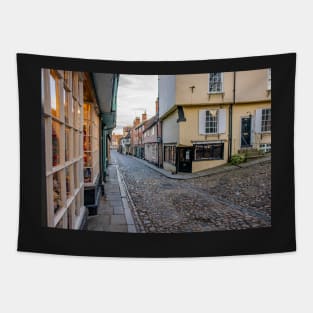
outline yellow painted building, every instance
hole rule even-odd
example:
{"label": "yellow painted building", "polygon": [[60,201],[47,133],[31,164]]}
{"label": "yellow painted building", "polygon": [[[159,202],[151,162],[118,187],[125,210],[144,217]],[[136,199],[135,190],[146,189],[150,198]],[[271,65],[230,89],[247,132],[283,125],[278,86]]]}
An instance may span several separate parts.
{"label": "yellow painted building", "polygon": [[270,151],[271,146],[271,69],[263,69],[247,71],[218,73],[178,75],[159,75],[159,102],[160,118],[162,125],[163,167],[172,172],[196,172],[221,165],[227,163],[233,155],[243,151],[266,152]]}

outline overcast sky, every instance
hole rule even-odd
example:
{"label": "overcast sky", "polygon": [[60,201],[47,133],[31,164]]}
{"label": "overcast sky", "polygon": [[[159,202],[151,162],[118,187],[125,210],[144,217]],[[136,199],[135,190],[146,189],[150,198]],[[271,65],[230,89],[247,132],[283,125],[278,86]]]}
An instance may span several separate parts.
{"label": "overcast sky", "polygon": [[113,133],[122,133],[122,128],[125,126],[131,126],[135,117],[140,115],[146,110],[148,118],[152,117],[155,113],[155,101],[157,97],[158,93],[158,75],[125,75],[121,74],[119,78],[118,92],[117,99],[117,126]]}

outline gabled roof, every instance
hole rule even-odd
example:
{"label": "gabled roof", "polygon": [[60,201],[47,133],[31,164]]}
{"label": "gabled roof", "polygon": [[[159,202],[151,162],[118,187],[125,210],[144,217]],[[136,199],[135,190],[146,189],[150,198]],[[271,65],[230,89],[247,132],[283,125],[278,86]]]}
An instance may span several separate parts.
{"label": "gabled roof", "polygon": [[147,131],[148,130],[158,122],[158,115],[154,115],[153,117],[146,121],[145,128],[143,132]]}

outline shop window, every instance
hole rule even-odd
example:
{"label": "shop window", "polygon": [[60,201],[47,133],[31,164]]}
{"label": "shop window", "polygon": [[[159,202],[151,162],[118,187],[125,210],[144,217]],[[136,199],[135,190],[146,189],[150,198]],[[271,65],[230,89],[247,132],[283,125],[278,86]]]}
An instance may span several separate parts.
{"label": "shop window", "polygon": [[65,160],[66,162],[70,160],[70,129],[71,128],[67,127],[65,129]]}
{"label": "shop window", "polygon": [[72,168],[70,167],[66,167],[65,171],[66,177],[66,195],[68,199],[72,194],[71,181],[71,172]]}
{"label": "shop window", "polygon": [[224,158],[224,143],[213,143],[211,144],[198,144],[194,145],[194,160],[198,161],[203,160],[220,160]]}
{"label": "shop window", "polygon": [[73,97],[76,99],[74,100],[78,100],[78,73],[74,72],[72,72],[72,89]]}
{"label": "shop window", "polygon": [[169,146],[164,146],[164,158],[165,162],[167,162],[175,165],[176,161],[176,146],[172,145],[167,145]]}
{"label": "shop window", "polygon": [[98,137],[99,129],[99,118],[95,110],[94,105],[86,103],[83,106],[84,111],[83,112],[83,119],[84,117],[83,126],[83,135],[84,165],[84,183],[94,183],[95,180],[99,173],[99,135]]}
{"label": "shop window", "polygon": [[91,183],[92,181],[92,169],[90,168],[86,168],[85,166],[84,171],[84,182],[87,183]]}
{"label": "shop window", "polygon": [[92,149],[91,141],[91,137],[86,135],[84,137],[84,149],[86,152],[90,152]]}
{"label": "shop window", "polygon": [[69,229],[74,228],[74,218],[73,214],[74,216],[75,205],[76,204],[72,203],[69,208],[68,211],[68,227]]}
{"label": "shop window", "polygon": [[58,122],[54,121],[52,121],[52,165],[55,166],[59,165],[60,163],[60,125]]}
{"label": "shop window", "polygon": [[56,75],[55,75],[53,71],[50,71],[50,77],[49,75],[50,81],[49,80],[50,86],[50,98],[51,112],[52,116],[54,116],[58,118],[60,117],[60,109],[59,92],[58,79]]}
{"label": "shop window", "polygon": [[78,163],[74,163],[74,188],[75,190],[79,188],[79,177],[78,173],[79,167]]}
{"label": "shop window", "polygon": [[81,128],[81,107],[78,102],[76,102],[77,118],[77,123],[76,128],[79,129]]}
{"label": "shop window", "polygon": [[92,153],[90,152],[84,152],[84,167],[92,167]]}
{"label": "shop window", "polygon": [[77,197],[75,199],[75,215],[78,216],[80,215],[81,201],[80,192]]}
{"label": "shop window", "polygon": [[60,173],[58,172],[53,174],[53,196],[54,212],[56,212],[60,209],[62,205],[61,192],[61,184]]}
{"label": "shop window", "polygon": [[64,113],[65,123],[68,124],[69,124],[69,95],[67,91],[66,91],[64,87],[62,88],[63,92],[64,106]]}
{"label": "shop window", "polygon": [[[83,135],[81,129],[82,116],[81,107],[77,101],[73,102],[72,79],[72,72],[64,72],[64,83],[62,72],[48,69],[42,69],[42,101],[46,106],[42,117],[45,122],[46,156],[46,182],[47,190],[46,194],[47,200],[47,218],[46,225],[49,227],[72,228],[77,227],[77,219],[82,213],[81,208],[84,202],[83,174]],[[79,89],[83,88],[83,83],[81,83],[75,87]],[[76,90],[76,93],[80,92],[82,95],[82,90]],[[74,215],[76,211],[78,215]]]}

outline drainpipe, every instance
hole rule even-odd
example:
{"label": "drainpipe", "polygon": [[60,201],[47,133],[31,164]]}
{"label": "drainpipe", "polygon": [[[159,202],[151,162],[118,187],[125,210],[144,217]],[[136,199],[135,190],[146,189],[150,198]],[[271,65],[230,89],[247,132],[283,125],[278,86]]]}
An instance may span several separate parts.
{"label": "drainpipe", "polygon": [[233,110],[233,105],[235,105],[236,99],[236,72],[233,72],[233,100],[229,107],[229,136],[228,153],[228,161],[229,163],[232,157],[232,128]]}

